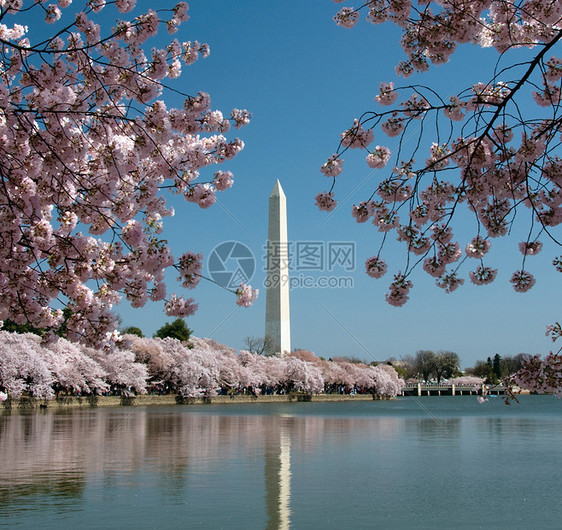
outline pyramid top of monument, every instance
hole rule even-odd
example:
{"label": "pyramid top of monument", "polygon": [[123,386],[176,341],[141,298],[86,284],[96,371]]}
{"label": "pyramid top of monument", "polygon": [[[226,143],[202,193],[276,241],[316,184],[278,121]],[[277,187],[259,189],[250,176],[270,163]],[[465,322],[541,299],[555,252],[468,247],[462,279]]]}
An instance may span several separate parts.
{"label": "pyramid top of monument", "polygon": [[272,191],[270,197],[285,197],[285,195],[280,183],[281,182],[277,179]]}

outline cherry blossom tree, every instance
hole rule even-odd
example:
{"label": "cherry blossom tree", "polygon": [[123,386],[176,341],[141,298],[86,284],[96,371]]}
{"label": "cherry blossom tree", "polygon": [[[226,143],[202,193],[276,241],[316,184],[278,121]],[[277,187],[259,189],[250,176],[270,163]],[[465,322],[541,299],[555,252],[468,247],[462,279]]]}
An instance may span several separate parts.
{"label": "cherry blossom tree", "polygon": [[51,398],[54,394],[51,385],[56,381],[40,351],[41,347],[33,334],[19,334],[0,331],[0,391],[7,397],[16,399],[21,397],[24,392],[39,398]]}
{"label": "cherry blossom tree", "polygon": [[378,395],[388,397],[395,397],[401,393],[404,386],[404,380],[400,378],[397,372],[392,366],[383,363],[371,368],[372,368],[372,377],[374,381],[374,389]]}
{"label": "cherry blossom tree", "polygon": [[[96,360],[96,356],[106,361],[104,354],[100,355],[94,350],[85,351],[83,347],[62,338],[42,347],[40,343],[40,337],[30,335],[29,340],[34,340],[41,355],[46,362],[59,388],[85,394],[105,392],[110,387],[107,383],[108,373]],[[122,366],[116,366],[107,358],[111,371],[125,368]],[[130,369],[128,365],[122,373],[127,373]]]}
{"label": "cherry blossom tree", "polygon": [[330,391],[335,388],[336,392],[338,387],[352,387],[354,384],[353,378],[346,368],[347,365],[352,363],[343,363],[327,361],[322,361],[321,368],[325,382]]}
{"label": "cherry blossom tree", "polygon": [[149,339],[129,335],[125,338],[136,360],[144,364],[148,372],[148,379],[153,383],[166,386],[173,391],[185,397],[195,397],[203,395],[215,395],[220,388],[238,386],[240,381],[239,364],[232,349],[209,339],[191,338],[189,344],[170,337],[162,339],[157,338]]}
{"label": "cherry blossom tree", "polygon": [[[397,75],[406,78],[448,61],[460,45],[468,43],[498,51],[498,59],[486,79],[475,79],[461,93],[441,94],[437,87],[418,84],[407,86],[383,81],[375,100],[379,107],[360,116],[342,133],[338,149],[320,169],[331,180],[328,189],[316,197],[317,207],[331,212],[336,206],[336,180],[341,180],[344,158],[348,150],[357,149],[365,153],[367,166],[375,172],[377,183],[371,194],[352,208],[352,214],[359,224],[370,220],[381,234],[381,244],[375,255],[366,261],[366,273],[374,278],[383,276],[388,268],[383,258],[384,244],[392,231],[404,245],[407,257],[404,269],[395,273],[386,298],[391,305],[400,306],[406,302],[412,285],[410,275],[415,266],[421,266],[448,293],[464,282],[460,274],[461,264],[472,263],[468,277],[476,285],[490,284],[498,271],[484,260],[493,240],[509,233],[516,217],[527,222],[525,239],[517,244],[522,256],[520,269],[514,271],[510,281],[517,292],[525,292],[535,284],[535,278],[527,269],[527,259],[540,252],[545,239],[560,247],[562,240],[556,230],[562,221],[562,170],[560,140],[562,61],[557,55],[562,35],[562,4],[557,1],[523,0],[368,0],[356,9],[346,6],[335,16],[336,23],[347,28],[354,26],[363,14],[372,25],[388,22],[398,26],[402,33],[401,44],[407,56],[396,67]],[[473,219],[473,239],[462,243],[455,239],[454,222],[461,205],[465,205]],[[562,255],[553,259],[553,266],[562,273]],[[385,143],[396,137],[392,151]]]}
{"label": "cherry blossom tree", "polygon": [[126,349],[118,348],[107,351],[86,347],[82,347],[83,351],[92,359],[96,361],[105,372],[105,380],[108,384],[116,386],[121,389],[126,393],[137,393],[142,394],[146,393],[146,388],[148,373],[146,365],[136,362],[134,353]]}
{"label": "cherry blossom tree", "polygon": [[[164,46],[159,41],[150,46],[162,26],[174,34],[188,18],[185,1],[170,10],[134,11],[127,20],[118,20],[111,29],[102,22],[135,10],[135,0],[77,2],[78,6],[66,0],[53,4],[7,0],[0,2],[0,142],[3,150],[0,162],[0,318],[53,331],[62,326],[64,305],[71,310],[65,325],[66,337],[98,346],[111,340],[116,321],[110,310],[124,296],[134,308],[152,301],[164,301],[167,316],[188,317],[198,308],[194,300],[168,292],[163,278],[168,267],[176,267],[182,286],[191,290],[199,282],[203,256],[190,250],[175,258],[162,235],[163,219],[175,213],[166,203],[166,189],[205,209],[215,203],[215,195],[234,183],[230,171],[218,170],[205,177],[207,167],[230,160],[243,148],[242,140],[225,136],[232,124],[238,128],[250,122],[248,111],[235,109],[227,116],[212,108],[208,93],[184,94],[171,84],[180,77],[183,68],[209,53],[208,44],[174,39]],[[236,290],[239,305],[249,306],[258,292],[243,284]],[[168,108],[163,99],[171,90],[184,101],[178,108]]]}
{"label": "cherry blossom tree", "polygon": [[286,357],[285,370],[285,381],[288,383],[289,389],[303,392],[311,394],[316,394],[322,392],[324,388],[324,381],[320,369],[312,363],[304,361],[296,357]]}
{"label": "cherry blossom tree", "polygon": [[486,379],[480,377],[467,375],[469,376],[463,376],[455,377],[449,381],[457,386],[471,386],[482,385]]}
{"label": "cherry blossom tree", "polygon": [[125,335],[123,338],[123,347],[125,347],[134,353],[136,362],[142,363],[146,365],[150,381],[166,381],[169,377],[169,373],[173,365],[174,361],[172,353],[168,350],[163,348],[163,342],[159,340],[147,338],[141,338],[135,335]]}
{"label": "cherry blossom tree", "polygon": [[[539,393],[553,393],[562,398],[562,347],[556,351],[552,351],[543,359],[538,355],[527,358],[523,361],[522,366],[517,372],[506,379],[506,383],[511,391],[511,397],[513,397],[513,386]],[[555,342],[562,337],[562,327],[559,322],[548,327],[547,334]]]}
{"label": "cherry blossom tree", "polygon": [[[282,383],[284,372],[284,361],[278,357],[272,357],[264,358],[261,354],[255,353],[245,350],[241,350],[238,356],[239,370],[239,385],[251,390],[256,394],[262,386],[274,386]],[[279,360],[276,363],[275,359]]]}

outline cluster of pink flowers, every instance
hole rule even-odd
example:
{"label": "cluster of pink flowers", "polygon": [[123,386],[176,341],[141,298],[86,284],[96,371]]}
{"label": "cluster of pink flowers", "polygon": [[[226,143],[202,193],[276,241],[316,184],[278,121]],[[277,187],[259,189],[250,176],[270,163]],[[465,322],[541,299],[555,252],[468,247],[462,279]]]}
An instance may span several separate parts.
{"label": "cluster of pink flowers", "polygon": [[477,385],[481,386],[484,382],[484,379],[479,377],[473,376],[459,376],[461,377],[456,377],[449,380],[449,382],[458,386],[467,386],[472,385],[476,386]]}
{"label": "cluster of pink flowers", "polygon": [[374,136],[373,129],[364,129],[359,120],[355,119],[352,127],[340,134],[341,138],[341,145],[346,148],[358,149],[365,148],[372,143]]}
{"label": "cluster of pink flowers", "polygon": [[378,103],[382,105],[391,105],[395,102],[398,97],[398,93],[394,88],[394,82],[380,82],[379,93],[375,98]]}
{"label": "cluster of pink flowers", "polygon": [[352,205],[352,215],[358,223],[363,223],[367,221],[374,213],[374,205],[373,201],[365,201],[367,202],[362,202],[358,205]]}
{"label": "cluster of pink flowers", "polygon": [[[363,113],[341,137],[340,148],[331,158],[338,161],[348,148],[361,148],[367,152],[366,161],[369,167],[384,171],[374,191],[382,199],[375,204],[365,201],[352,208],[352,214],[359,223],[371,219],[380,232],[396,231],[399,240],[406,244],[406,251],[423,259],[407,259],[408,268],[396,277],[408,277],[412,269],[422,262],[424,271],[436,278],[436,284],[450,293],[464,282],[459,275],[463,248],[467,256],[482,261],[468,276],[475,285],[486,285],[496,278],[497,270],[484,263],[491,239],[509,235],[517,212],[528,207],[528,240],[519,244],[523,258],[520,271],[514,273],[510,281],[517,292],[526,292],[536,283],[533,275],[525,270],[526,258],[540,252],[542,244],[537,238],[546,234],[553,241],[559,240],[552,231],[562,223],[562,164],[558,155],[562,68],[562,59],[550,55],[561,40],[562,9],[557,3],[528,0],[517,3],[500,1],[424,0],[420,10],[409,0],[370,0],[359,8],[343,7],[335,18],[337,24],[352,28],[358,21],[358,13],[366,11],[368,21],[374,24],[391,21],[402,30],[401,45],[407,57],[396,68],[397,74],[405,77],[448,61],[459,45],[469,43],[495,48],[499,53],[510,52],[501,60],[514,62],[501,65],[509,80],[505,81],[491,68],[489,81],[473,81],[459,94],[442,95],[432,86],[414,85],[412,94],[401,101],[394,82],[381,82],[375,101],[390,108]],[[455,229],[454,221],[462,203],[474,215],[476,236],[467,244],[453,241],[452,230],[448,239],[431,237],[433,230],[440,225]],[[403,305],[411,284],[394,283],[386,299],[393,305]],[[399,148],[392,154],[387,147],[368,147],[381,132],[390,137],[399,137]],[[516,58],[520,47],[530,48],[535,57]],[[527,110],[531,94],[541,109]],[[424,147],[428,152],[420,164],[414,159]],[[553,265],[562,271],[562,258],[554,258]],[[412,131],[419,131],[417,140],[410,143]],[[400,211],[408,213],[401,222],[397,215]],[[389,163],[392,156],[396,157],[393,170]],[[335,182],[331,192],[336,196]]]}
{"label": "cluster of pink flowers", "polygon": [[531,242],[519,242],[519,248],[523,255],[536,255],[541,251],[542,247],[542,243],[539,241],[535,241]]}
{"label": "cluster of pink flowers", "polygon": [[480,259],[488,252],[491,246],[491,242],[487,239],[485,239],[478,235],[479,236],[474,237],[469,244],[467,244],[465,251],[468,257],[476,258]]}
{"label": "cluster of pink flowers", "polygon": [[412,286],[412,282],[406,279],[406,276],[400,273],[399,273],[394,276],[394,280],[390,286],[390,290],[385,296],[387,302],[391,305],[398,307],[404,305],[407,301],[409,297],[408,294]]}
{"label": "cluster of pink flowers", "polygon": [[337,13],[334,17],[335,22],[339,25],[346,28],[350,28],[354,26],[358,21],[359,13],[350,7],[344,7],[341,11]]}
{"label": "cluster of pink flowers", "polygon": [[455,272],[451,272],[453,273],[448,273],[440,276],[436,283],[439,287],[443,288],[446,292],[450,293],[457,289],[461,285],[465,282],[463,279],[458,277]]}
{"label": "cluster of pink flowers", "polygon": [[523,293],[529,290],[534,286],[535,282],[533,275],[524,270],[520,270],[513,273],[510,281],[513,285],[515,291]]}
{"label": "cluster of pink flowers", "polygon": [[489,267],[481,265],[474,271],[469,272],[469,276],[472,283],[476,285],[485,285],[493,282],[496,277],[498,269],[493,269]]}
{"label": "cluster of pink flowers", "polygon": [[381,169],[385,167],[388,162],[391,154],[390,149],[384,146],[379,146],[377,145],[373,151],[367,155],[366,160],[369,167],[376,169]]}
{"label": "cluster of pink flowers", "polygon": [[319,210],[330,211],[334,210],[337,205],[337,201],[332,197],[334,196],[333,192],[322,192],[318,194],[315,199],[316,205]]}
{"label": "cluster of pink flowers", "polygon": [[233,186],[233,174],[229,171],[217,171],[215,175],[213,182],[215,189],[219,191],[223,191]]}
{"label": "cluster of pink flowers", "polygon": [[179,260],[177,267],[180,273],[180,277],[177,279],[182,281],[182,286],[191,289],[195,287],[199,282],[201,278],[202,262],[202,255],[191,252],[186,252]]}
{"label": "cluster of pink flowers", "polygon": [[511,377],[510,381],[519,387],[525,389],[538,393],[552,393],[559,394],[562,390],[562,354],[550,352],[544,359],[537,355],[527,360],[519,371]]}
{"label": "cluster of pink flowers", "polygon": [[399,116],[398,112],[395,111],[390,118],[387,119],[381,126],[382,131],[389,137],[394,137],[398,136],[403,132],[405,125],[405,118]]}
{"label": "cluster of pink flowers", "polygon": [[[206,183],[203,172],[207,167],[233,159],[244,146],[242,140],[224,137],[232,122],[236,128],[248,123],[251,115],[245,110],[234,109],[228,119],[219,111],[212,110],[209,94],[186,95],[180,108],[167,108],[162,98],[167,89],[163,81],[179,77],[181,68],[209,55],[208,44],[172,40],[165,48],[152,48],[149,42],[163,26],[172,34],[189,18],[187,3],[181,2],[171,10],[150,10],[131,19],[118,21],[111,32],[95,21],[100,10],[114,9],[113,2],[91,1],[71,20],[63,23],[70,0],[61,0],[58,5],[10,3],[0,24],[3,52],[0,61],[0,132],[3,164],[0,202],[10,206],[0,212],[2,239],[11,243],[0,248],[0,318],[55,329],[61,324],[60,312],[52,308],[52,301],[63,301],[73,314],[66,324],[68,338],[98,345],[107,343],[116,324],[111,309],[123,296],[136,308],[150,300],[166,299],[165,271],[176,262],[165,240],[160,237],[164,218],[175,214],[167,205],[163,190],[167,188],[206,209],[216,201],[216,193],[228,189],[233,183],[231,172],[219,171]],[[53,38],[46,37],[37,23],[32,31],[19,24],[9,24],[10,18],[35,10],[44,13],[47,22],[53,24]],[[178,264],[186,288],[197,284],[199,267],[193,253],[184,255]],[[189,315],[197,308],[193,301],[174,295],[164,302],[169,315]],[[133,10],[135,0],[117,0],[115,4],[121,14]]]}
{"label": "cluster of pink flowers", "polygon": [[342,165],[344,160],[336,154],[333,154],[321,168],[321,172],[325,175],[329,177],[336,177],[341,173],[343,169]]}
{"label": "cluster of pink flowers", "polygon": [[260,290],[254,289],[248,285],[242,283],[236,291],[237,299],[237,304],[242,307],[249,307],[256,300]]}
{"label": "cluster of pink flowers", "polygon": [[376,278],[380,278],[385,274],[387,270],[387,266],[385,262],[377,256],[375,256],[366,260],[365,265],[367,274],[371,277]]}

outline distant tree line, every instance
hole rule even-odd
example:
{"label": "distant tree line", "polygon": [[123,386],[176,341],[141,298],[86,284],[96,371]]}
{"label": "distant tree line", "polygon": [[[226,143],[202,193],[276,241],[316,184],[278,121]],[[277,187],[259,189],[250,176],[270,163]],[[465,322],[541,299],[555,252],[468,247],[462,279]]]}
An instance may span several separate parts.
{"label": "distant tree line", "polygon": [[493,358],[487,357],[486,361],[480,360],[476,362],[475,366],[466,370],[466,373],[472,375],[484,378],[488,384],[495,384],[520,370],[524,361],[530,357],[530,355],[522,353],[512,356],[502,356],[496,353]]}
{"label": "distant tree line", "polygon": [[[432,381],[439,383],[444,379],[462,376],[460,368],[459,357],[455,352],[443,351],[434,352],[430,350],[419,350],[415,355],[402,357],[399,361],[392,357],[389,362],[405,380]],[[478,360],[473,367],[466,369],[463,373],[467,376],[474,376],[482,379],[488,384],[496,384],[512,375],[522,368],[524,361],[531,357],[527,354],[521,353],[514,356],[502,356],[496,353],[493,357],[489,357],[485,360]]]}
{"label": "distant tree line", "polygon": [[449,351],[440,351],[436,352],[429,350],[420,350],[413,356],[407,356],[399,361],[393,360],[389,361],[396,370],[397,370],[401,377],[408,379],[422,380],[427,382],[434,380],[438,383],[445,379],[461,375],[459,358],[456,353]]}

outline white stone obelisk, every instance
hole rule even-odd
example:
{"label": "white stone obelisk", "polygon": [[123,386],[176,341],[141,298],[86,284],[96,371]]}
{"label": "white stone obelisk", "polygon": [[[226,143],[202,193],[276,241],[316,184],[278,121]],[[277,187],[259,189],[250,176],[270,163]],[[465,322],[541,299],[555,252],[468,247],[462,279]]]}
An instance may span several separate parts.
{"label": "white stone obelisk", "polygon": [[278,179],[269,198],[269,217],[267,255],[266,300],[266,315],[265,336],[268,340],[267,353],[278,353],[282,355],[291,352],[289,297],[289,260],[287,226],[286,198]]}

